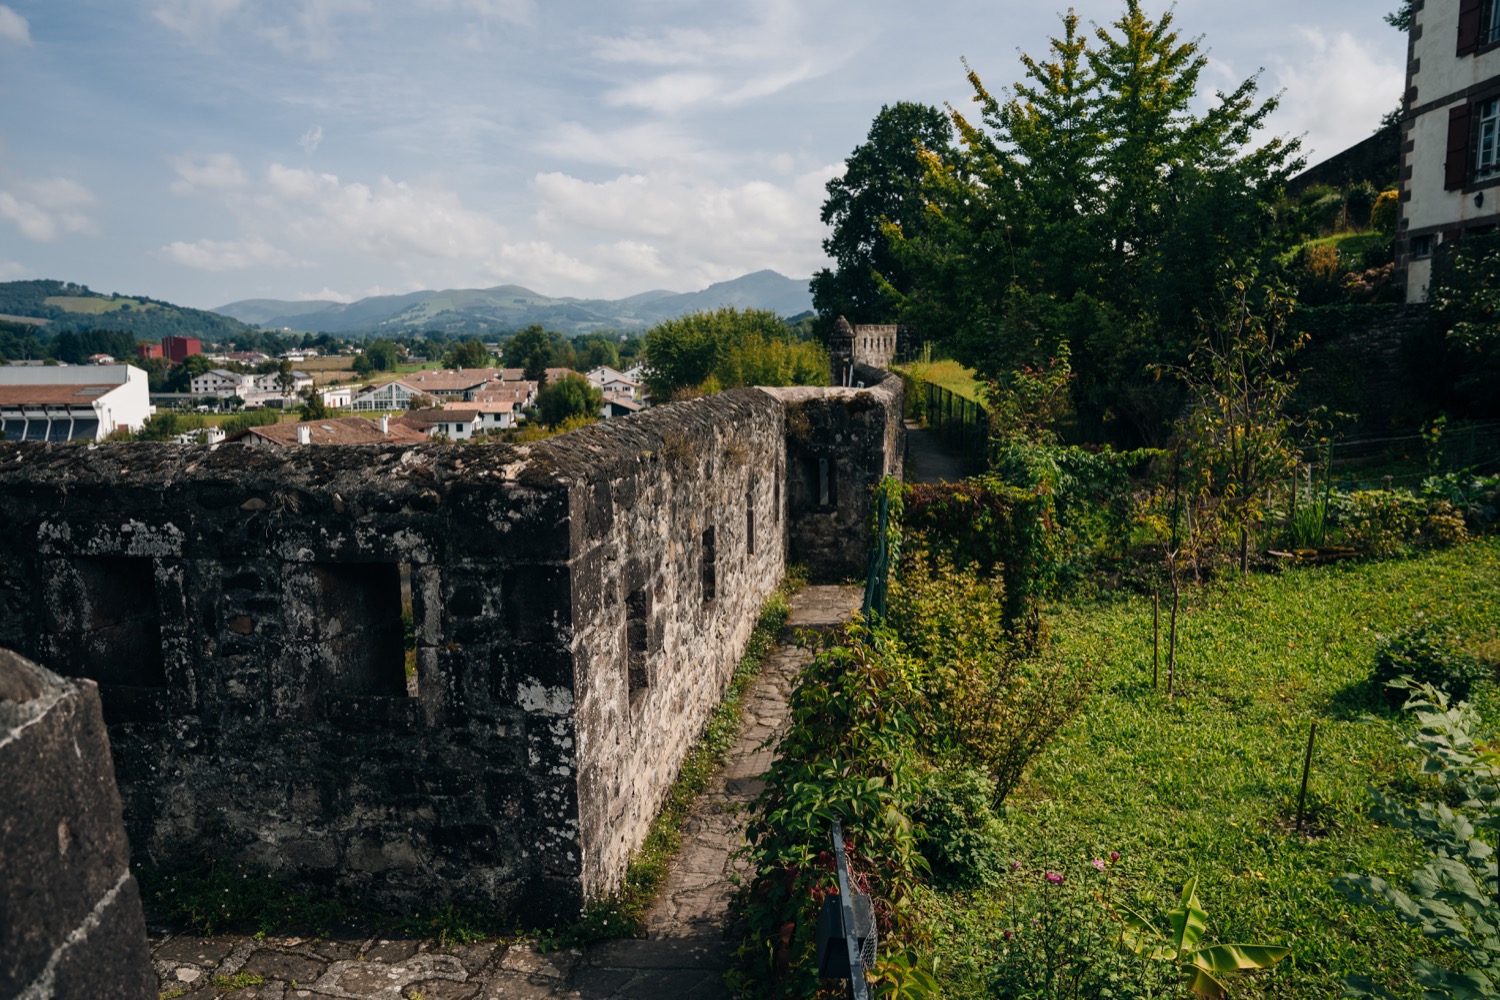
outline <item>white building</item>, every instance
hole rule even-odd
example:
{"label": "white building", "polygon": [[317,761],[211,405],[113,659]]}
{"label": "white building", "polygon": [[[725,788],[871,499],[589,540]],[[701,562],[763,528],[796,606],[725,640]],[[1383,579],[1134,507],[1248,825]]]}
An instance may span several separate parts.
{"label": "white building", "polygon": [[640,385],[638,380],[630,378],[626,374],[608,366],[603,366],[590,371],[586,376],[591,383],[602,390],[606,395],[627,397],[633,399],[640,399]]}
{"label": "white building", "polygon": [[1408,73],[1402,125],[1402,212],[1397,243],[1398,278],[1404,273],[1409,303],[1425,301],[1431,280],[1434,253],[1463,236],[1493,231],[1500,222],[1500,0],[1428,0],[1414,5],[1413,24],[1409,38]]}
{"label": "white building", "polygon": [[348,409],[352,405],[354,390],[352,386],[335,386],[322,389],[318,393],[324,405],[330,409]]}
{"label": "white building", "polygon": [[6,440],[53,441],[100,440],[117,430],[139,431],[154,411],[149,401],[146,372],[130,365],[113,366],[0,368],[0,432]]}
{"label": "white building", "polygon": [[213,369],[194,376],[190,382],[190,392],[195,396],[209,396],[225,399],[238,395],[242,396],[243,381],[250,377],[225,369]]}

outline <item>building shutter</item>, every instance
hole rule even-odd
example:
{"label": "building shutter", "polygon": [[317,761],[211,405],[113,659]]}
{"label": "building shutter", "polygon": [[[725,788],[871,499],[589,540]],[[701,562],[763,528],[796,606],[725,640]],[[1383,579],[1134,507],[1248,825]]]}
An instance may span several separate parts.
{"label": "building shutter", "polygon": [[1466,56],[1474,54],[1478,47],[1482,28],[1482,0],[1460,0],[1457,56]]}
{"label": "building shutter", "polygon": [[1445,189],[1450,190],[1462,188],[1466,183],[1469,172],[1470,121],[1472,110],[1470,105],[1466,104],[1450,109],[1445,180]]}

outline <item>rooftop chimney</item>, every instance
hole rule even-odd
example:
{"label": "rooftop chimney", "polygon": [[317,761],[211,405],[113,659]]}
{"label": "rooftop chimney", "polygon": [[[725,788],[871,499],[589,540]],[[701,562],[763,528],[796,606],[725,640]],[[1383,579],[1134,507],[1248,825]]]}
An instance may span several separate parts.
{"label": "rooftop chimney", "polygon": [[310,445],[311,441],[311,428],[308,426],[297,426],[297,443],[300,445]]}
{"label": "rooftop chimney", "polygon": [[379,429],[382,434],[389,434],[389,426],[390,418],[387,414],[379,418]]}

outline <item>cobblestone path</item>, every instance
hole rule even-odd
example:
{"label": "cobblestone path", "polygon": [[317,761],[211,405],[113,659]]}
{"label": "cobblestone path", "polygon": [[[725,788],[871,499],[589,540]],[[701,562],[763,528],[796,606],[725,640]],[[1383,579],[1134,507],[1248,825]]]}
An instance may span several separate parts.
{"label": "cobblestone path", "polygon": [[531,941],[498,941],[448,946],[432,940],[354,940],[172,935],[153,937],[152,950],[163,997],[250,1000],[528,1000],[548,998],[575,1000],[676,1000],[707,1000],[728,997],[722,977],[730,962],[733,942],[726,938],[728,903],[738,869],[732,855],[740,844],[746,809],[762,786],[761,777],[775,757],[766,744],[784,731],[788,694],[808,655],[789,640],[797,628],[831,628],[845,621],[860,603],[857,587],[807,587],[792,600],[792,614],[781,644],[770,654],[745,700],[743,724],[727,765],[696,804],[684,826],[684,847],[648,920],[647,938],[609,942],[587,949],[542,954]]}

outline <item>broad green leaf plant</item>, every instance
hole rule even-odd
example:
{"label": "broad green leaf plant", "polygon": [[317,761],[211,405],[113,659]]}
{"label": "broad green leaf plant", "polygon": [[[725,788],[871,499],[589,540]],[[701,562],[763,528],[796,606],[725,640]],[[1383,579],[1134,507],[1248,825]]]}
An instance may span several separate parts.
{"label": "broad green leaf plant", "polygon": [[[1421,770],[1448,788],[1456,806],[1426,801],[1410,807],[1376,791],[1373,815],[1390,825],[1411,830],[1425,841],[1434,857],[1414,875],[1405,893],[1376,876],[1347,875],[1336,884],[1351,898],[1391,912],[1460,955],[1460,969],[1448,969],[1420,959],[1412,967],[1412,980],[1423,989],[1424,1000],[1476,1000],[1500,995],[1500,875],[1497,871],[1493,843],[1500,832],[1500,748],[1484,743],[1476,733],[1483,720],[1465,701],[1451,704],[1448,695],[1430,685],[1413,685],[1407,677],[1389,686],[1409,688],[1414,694],[1405,707],[1417,711],[1418,729],[1407,745],[1426,754]],[[1395,996],[1370,977],[1356,976],[1346,982],[1345,996],[1389,998]]]}
{"label": "broad green leaf plant", "polygon": [[1257,944],[1225,944],[1205,945],[1201,943],[1206,930],[1207,916],[1198,898],[1196,875],[1184,886],[1178,905],[1167,912],[1170,933],[1159,931],[1146,917],[1127,907],[1119,913],[1124,926],[1121,935],[1121,946],[1151,960],[1171,963],[1179,967],[1184,976],[1184,985],[1196,995],[1208,998],[1222,998],[1228,995],[1223,980],[1238,972],[1268,968],[1289,956],[1292,952],[1286,947]]}

